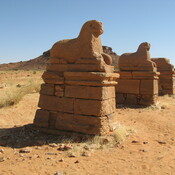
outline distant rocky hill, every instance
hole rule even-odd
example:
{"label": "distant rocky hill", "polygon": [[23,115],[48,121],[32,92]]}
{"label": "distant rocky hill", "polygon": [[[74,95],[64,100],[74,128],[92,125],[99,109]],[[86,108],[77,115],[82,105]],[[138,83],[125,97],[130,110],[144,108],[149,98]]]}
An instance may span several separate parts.
{"label": "distant rocky hill", "polygon": [[[50,55],[49,50],[45,52],[42,53],[44,54],[36,58],[26,61],[22,61],[14,63],[2,64],[0,64],[0,71],[11,70],[44,70],[46,69],[46,65]],[[103,50],[104,52],[109,54],[109,56],[110,54],[113,60],[113,65],[117,65],[117,64],[119,57],[116,53],[112,51],[112,48],[107,46],[103,46]]]}

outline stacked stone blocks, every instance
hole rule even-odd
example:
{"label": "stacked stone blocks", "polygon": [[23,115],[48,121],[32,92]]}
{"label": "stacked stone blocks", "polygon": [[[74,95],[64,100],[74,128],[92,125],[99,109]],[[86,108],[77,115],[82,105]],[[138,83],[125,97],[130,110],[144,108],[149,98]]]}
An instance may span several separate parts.
{"label": "stacked stone blocks", "polygon": [[155,63],[151,61],[149,51],[150,47],[149,43],[146,42],[139,45],[137,52],[133,53],[126,53],[120,56],[119,59],[120,78],[118,79],[118,83],[116,87],[116,96],[117,102],[118,104],[139,105],[152,105],[157,103],[158,89],[158,77],[159,73],[157,71]]}
{"label": "stacked stone blocks", "polygon": [[175,73],[174,66],[171,64],[170,63],[169,59],[165,58],[152,58],[151,60],[156,63],[158,72],[160,72],[159,80],[158,85],[159,83],[159,95],[164,95],[168,94],[169,95],[173,95],[175,92]]}
{"label": "stacked stone blocks", "polygon": [[[38,109],[36,113],[35,122],[34,120],[35,125],[42,127],[67,131],[72,131],[81,133],[92,134],[104,134],[108,132],[113,130],[113,126],[108,123],[112,121],[115,114],[115,108],[116,104],[115,99],[115,90],[116,80],[119,75],[114,73],[96,72],[55,72],[50,70],[43,73],[43,79],[45,82],[41,87],[39,103],[38,106],[42,109]],[[55,81],[55,77],[57,77],[57,81]]]}
{"label": "stacked stone blocks", "polygon": [[41,108],[37,110],[35,115],[34,124],[42,130],[48,132],[58,134],[62,133],[70,134],[75,133],[79,134],[102,135],[108,134],[115,129],[117,123],[116,118],[116,109],[115,92],[116,80],[118,77],[118,73],[113,73],[115,67],[110,66],[112,58],[108,55],[102,52],[102,45],[99,36],[102,32],[102,23],[93,20],[84,24],[78,38],[71,40],[65,40],[55,43],[51,49],[49,62],[47,68],[42,77],[44,82],[41,87],[39,102],[38,107]]}
{"label": "stacked stone blocks", "polygon": [[116,89],[116,95],[117,103],[120,104],[140,105],[149,105],[156,104],[157,100],[158,90],[158,73],[156,72],[142,72],[134,71],[126,72],[123,71],[119,72],[120,76],[119,80],[118,78],[118,83]]}

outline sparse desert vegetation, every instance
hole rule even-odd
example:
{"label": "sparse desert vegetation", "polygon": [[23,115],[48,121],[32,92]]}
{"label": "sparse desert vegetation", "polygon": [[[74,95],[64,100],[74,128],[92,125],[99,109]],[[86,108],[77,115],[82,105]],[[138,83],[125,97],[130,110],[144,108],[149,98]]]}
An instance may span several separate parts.
{"label": "sparse desert vegetation", "polygon": [[173,175],[175,168],[174,150],[175,146],[174,130],[175,124],[174,120],[175,104],[175,100],[174,96],[165,96],[159,97],[159,102],[157,106],[152,106],[144,108],[133,108],[121,106],[117,109],[118,120],[119,122],[116,132],[110,137],[101,137],[97,136],[84,140],[80,137],[62,137],[41,133],[37,130],[32,129],[32,124],[37,107],[39,95],[38,85],[42,82],[41,77],[42,72],[24,71],[10,71],[1,73],[1,84],[4,84],[4,87],[0,89],[0,94],[7,94],[2,97],[8,97],[7,92],[17,95],[17,91],[24,96],[18,102],[11,106],[0,108],[0,166],[2,175],[15,174],[23,175],[28,174],[34,175],[45,174],[52,175],[59,173],[66,175],[88,175],[98,174],[122,175],[135,174],[163,175],[168,174]]}
{"label": "sparse desert vegetation", "polygon": [[[0,97],[0,108],[10,106],[16,104],[27,94],[29,94],[35,92],[39,92],[42,81],[38,76],[37,80],[36,78],[32,76],[32,74],[36,74],[36,71],[28,71],[27,77],[25,78],[20,76],[19,74],[21,74],[22,75],[24,71],[1,71],[0,74],[5,76],[2,76],[1,84]],[[9,74],[12,75],[8,77],[5,75]]]}

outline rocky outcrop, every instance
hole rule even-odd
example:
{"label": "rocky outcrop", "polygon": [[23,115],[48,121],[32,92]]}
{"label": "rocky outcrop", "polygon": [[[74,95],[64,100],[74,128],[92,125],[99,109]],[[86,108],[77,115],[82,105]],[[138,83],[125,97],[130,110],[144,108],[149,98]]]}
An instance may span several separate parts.
{"label": "rocky outcrop", "polygon": [[38,57],[27,61],[22,61],[14,63],[2,64],[0,64],[0,69],[1,71],[12,70],[45,70],[46,66],[46,64],[49,58],[44,55],[42,55]]}

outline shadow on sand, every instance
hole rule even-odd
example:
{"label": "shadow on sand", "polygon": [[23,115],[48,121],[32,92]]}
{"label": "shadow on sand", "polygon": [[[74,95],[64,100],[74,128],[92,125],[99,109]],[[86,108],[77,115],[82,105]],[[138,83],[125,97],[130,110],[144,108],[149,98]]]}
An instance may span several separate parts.
{"label": "shadow on sand", "polygon": [[44,133],[39,131],[40,130],[34,129],[34,128],[32,124],[28,124],[23,126],[11,128],[0,128],[0,146],[15,148],[21,148],[29,146],[38,146],[45,145],[51,143],[66,143],[68,142],[77,143],[83,142],[88,139],[78,136],[61,136]]}

